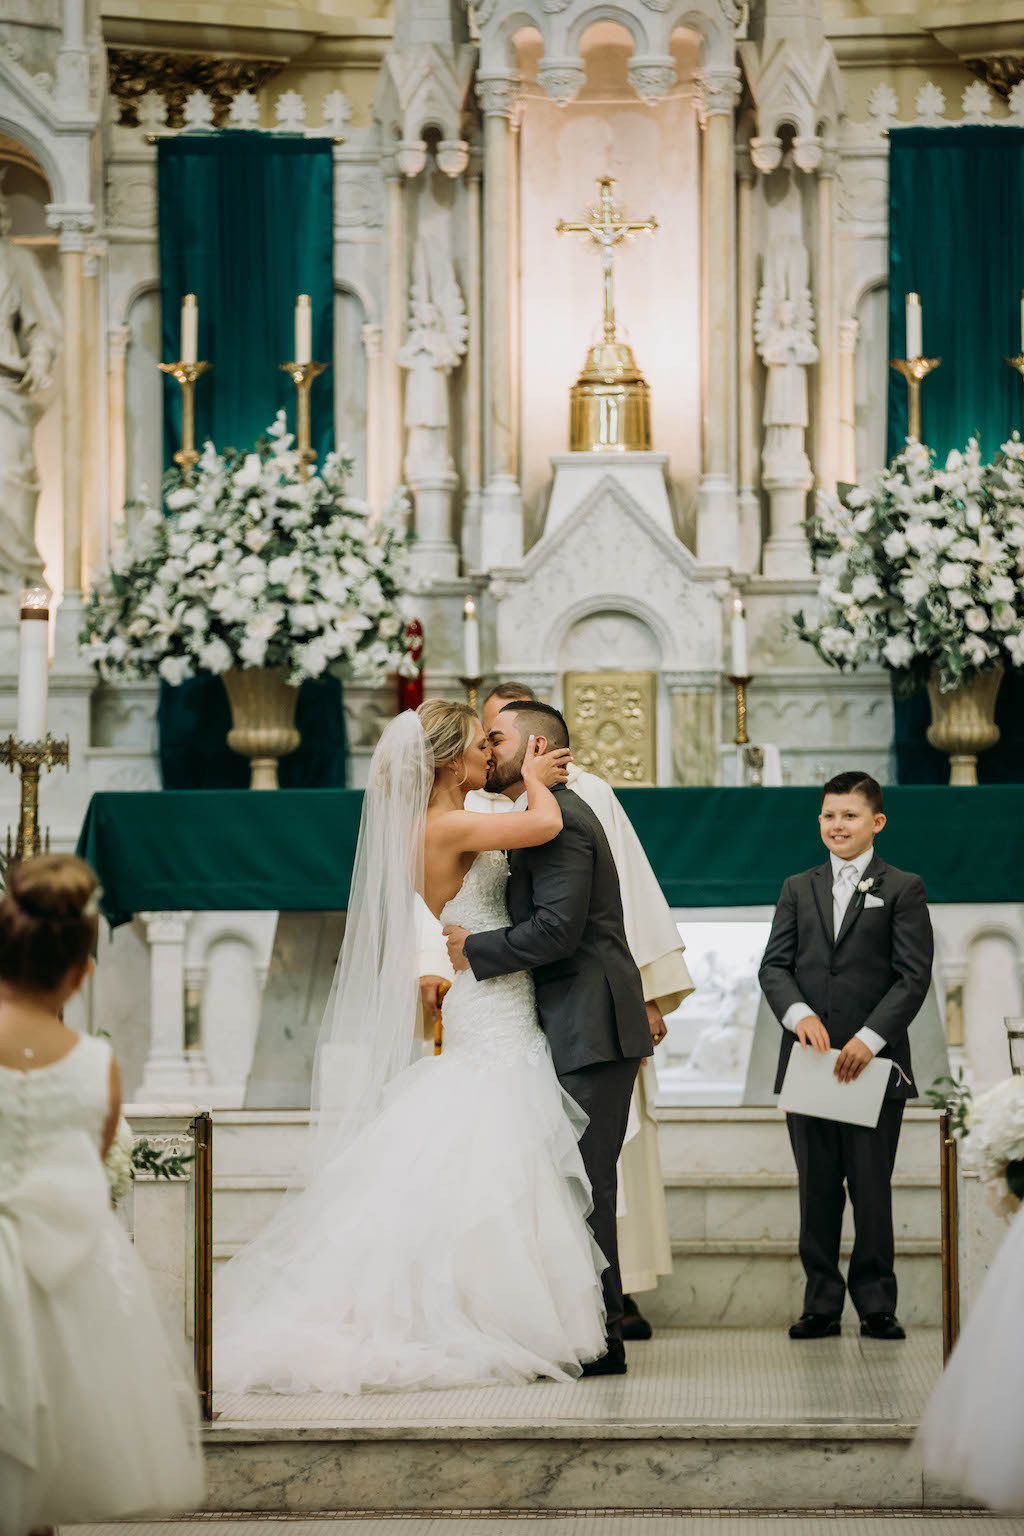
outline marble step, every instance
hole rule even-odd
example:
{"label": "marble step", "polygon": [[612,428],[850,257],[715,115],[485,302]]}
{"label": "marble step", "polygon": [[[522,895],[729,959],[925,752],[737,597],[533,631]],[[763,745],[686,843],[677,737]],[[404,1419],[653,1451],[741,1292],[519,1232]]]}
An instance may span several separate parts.
{"label": "marble step", "polygon": [[[794,1244],[800,1231],[796,1170],[785,1173],[699,1173],[673,1176],[665,1182],[670,1235],[673,1240],[747,1240],[774,1239]],[[893,1179],[894,1228],[897,1238],[938,1239],[940,1232],[940,1194],[937,1176],[898,1172]],[[849,1237],[853,1230],[852,1209],[848,1202],[843,1228]]]}
{"label": "marble step", "polygon": [[866,1343],[849,1335],[820,1344],[795,1345],[773,1331],[708,1329],[667,1332],[647,1345],[630,1346],[628,1376],[594,1381],[344,1397],[217,1394],[216,1419],[206,1432],[209,1513],[452,1515],[559,1515],[710,1511],[919,1513],[965,1506],[955,1492],[926,1478],[906,1459],[916,1424],[941,1366],[941,1346],[936,1332],[922,1330],[899,1346]]}
{"label": "marble step", "polygon": [[[677,1176],[701,1173],[756,1174],[793,1174],[793,1159],[783,1113],[774,1108],[707,1108],[660,1107],[657,1112],[661,1158],[666,1180],[670,1182]],[[911,1108],[905,1112],[896,1165],[898,1174],[938,1177],[939,1159],[938,1116],[931,1110]]]}
{"label": "marble step", "polygon": [[[673,1241],[673,1273],[660,1279],[657,1289],[638,1297],[642,1311],[656,1328],[708,1328],[743,1329],[762,1326],[783,1330],[803,1311],[804,1276],[794,1241],[765,1239],[749,1241],[705,1240]],[[900,1318],[907,1326],[935,1328],[941,1326],[941,1247],[938,1239],[904,1239],[897,1241],[896,1258]],[[854,1334],[857,1330],[857,1316],[848,1300],[844,1318]],[[844,1270],[852,1244],[847,1238],[841,1249]]]}
{"label": "marble step", "polygon": [[[1020,1518],[993,1516],[980,1511],[899,1512],[897,1525],[893,1511],[831,1510],[825,1513],[769,1512],[698,1509],[669,1511],[641,1510],[516,1515],[494,1509],[468,1513],[426,1510],[420,1518],[403,1511],[383,1511],[363,1517],[318,1515],[313,1532],[304,1513],[274,1516],[275,1524],[307,1524],[302,1536],[502,1536],[514,1536],[523,1521],[530,1522],[521,1536],[775,1536],[793,1531],[798,1536],[1021,1536]],[[266,1525],[258,1517],[248,1520],[241,1516],[192,1518],[186,1515],[157,1522],[140,1521],[116,1525],[63,1526],[67,1536],[170,1536],[196,1536],[266,1536]]]}

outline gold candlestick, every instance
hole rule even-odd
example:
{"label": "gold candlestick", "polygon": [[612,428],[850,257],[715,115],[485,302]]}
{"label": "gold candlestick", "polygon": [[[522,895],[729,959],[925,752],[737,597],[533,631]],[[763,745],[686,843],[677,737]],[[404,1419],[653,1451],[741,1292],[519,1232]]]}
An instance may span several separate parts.
{"label": "gold candlestick", "polygon": [[1014,357],[1007,357],[1003,359],[1005,363],[1016,370],[1024,382],[1024,352]]}
{"label": "gold candlestick", "polygon": [[460,677],[459,681],[465,690],[467,702],[474,713],[478,713],[478,695],[483,679],[481,675],[476,677]]}
{"label": "gold candlestick", "polygon": [[746,745],[748,741],[746,726],[747,720],[746,688],[751,680],[750,675],[742,676],[731,675],[728,679],[735,689],[736,705],[736,733],[733,740],[736,745]]}
{"label": "gold candlestick", "polygon": [[7,834],[7,858],[18,860],[35,855],[49,848],[49,831],[43,837],[39,824],[38,808],[40,771],[43,766],[50,768],[58,765],[69,766],[69,740],[56,741],[48,734],[44,741],[28,743],[19,741],[12,735],[0,743],[0,764],[6,763],[13,771],[17,765],[21,769],[19,823],[15,843],[12,851],[10,829]]}
{"label": "gold candlestick", "polygon": [[182,446],[174,455],[174,459],[181,467],[186,479],[190,478],[193,468],[199,457],[195,447],[195,419],[194,396],[196,380],[213,366],[210,362],[202,361],[187,363],[180,361],[158,365],[160,370],[176,379],[182,389]]}
{"label": "gold candlestick", "polygon": [[310,393],[312,382],[330,365],[311,361],[306,363],[285,362],[280,365],[281,370],[289,374],[295,384],[297,397],[296,433],[302,479],[308,477],[317,456],[311,445]]}
{"label": "gold candlestick", "polygon": [[916,357],[912,359],[892,359],[889,365],[905,377],[908,387],[908,437],[921,442],[921,380],[941,364],[941,358]]}

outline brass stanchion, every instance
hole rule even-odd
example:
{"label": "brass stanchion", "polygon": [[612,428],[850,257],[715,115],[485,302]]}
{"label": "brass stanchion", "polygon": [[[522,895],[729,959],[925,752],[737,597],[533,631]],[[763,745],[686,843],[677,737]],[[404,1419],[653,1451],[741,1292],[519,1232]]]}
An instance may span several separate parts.
{"label": "brass stanchion", "polygon": [[43,835],[39,821],[39,784],[41,768],[62,765],[69,768],[69,739],[56,741],[48,734],[42,742],[20,742],[12,735],[0,743],[0,764],[7,764],[13,773],[16,766],[21,769],[19,821],[15,842],[12,848],[10,829],[7,834],[7,858],[17,860],[36,855],[49,849],[49,832]]}
{"label": "brass stanchion", "polygon": [[960,1328],[960,1305],[958,1219],[957,1146],[952,1131],[952,1117],[948,1110],[941,1115],[939,1123],[940,1149],[941,1236],[942,1256],[942,1314],[943,1360],[948,1360],[958,1339]]}
{"label": "brass stanchion", "polygon": [[202,1111],[195,1116],[190,1126],[194,1136],[195,1158],[193,1165],[194,1231],[194,1361],[202,1418],[207,1421],[213,1420],[213,1224],[212,1117],[208,1111]]}
{"label": "brass stanchion", "polygon": [[186,479],[190,478],[199,454],[195,447],[195,415],[194,392],[197,379],[212,368],[212,364],[206,361],[187,363],[180,361],[157,365],[161,371],[175,378],[182,390],[182,446],[174,455],[175,462],[179,464]]}
{"label": "brass stanchion", "polygon": [[317,456],[311,445],[310,391],[313,381],[330,365],[311,361],[306,363],[285,362],[280,365],[281,370],[289,374],[295,384],[297,397],[296,418],[296,437],[301,466],[300,471],[303,478],[308,478]]}
{"label": "brass stanchion", "polygon": [[433,1053],[436,1057],[442,1053],[443,1045],[443,1029],[442,1006],[444,998],[450,990],[452,984],[443,978],[438,984],[438,1008],[434,1019],[433,1048]]}

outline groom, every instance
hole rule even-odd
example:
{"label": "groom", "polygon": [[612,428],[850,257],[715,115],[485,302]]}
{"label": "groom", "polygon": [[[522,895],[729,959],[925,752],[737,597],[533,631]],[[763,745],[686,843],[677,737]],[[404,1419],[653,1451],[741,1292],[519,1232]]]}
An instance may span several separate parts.
{"label": "groom", "polygon": [[[556,786],[563,831],[547,845],[511,852],[508,902],[512,927],[474,935],[455,925],[444,929],[454,969],[471,969],[478,981],[527,969],[533,972],[538,1012],[561,1085],[590,1118],[579,1145],[593,1193],[592,1231],[607,1262],[603,1277],[608,1343],[606,1355],[582,1368],[584,1376],[626,1373],[622,1332],[623,1304],[616,1231],[616,1165],[625,1135],[632,1089],[641,1061],[652,1052],[652,1040],[640,976],[626,943],[618,878],[611,850],[597,817],[579,796]],[[522,769],[529,736],[537,737],[542,752],[570,746],[566,722],[556,709],[537,700],[510,703],[498,715],[489,737],[495,766],[485,789],[526,805]]]}

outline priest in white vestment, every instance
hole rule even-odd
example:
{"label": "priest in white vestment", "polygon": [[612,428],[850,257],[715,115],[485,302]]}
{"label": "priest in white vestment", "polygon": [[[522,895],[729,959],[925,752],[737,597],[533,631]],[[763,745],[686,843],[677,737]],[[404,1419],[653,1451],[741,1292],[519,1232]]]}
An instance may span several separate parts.
{"label": "priest in white vestment", "polygon": [[[684,947],[666,901],[636,833],[611,787],[596,775],[570,765],[568,786],[594,810],[607,836],[619,875],[626,939],[641,975],[654,1041],[664,1038],[664,1019],[695,989],[683,955]],[[672,1257],[656,1123],[652,1112],[657,1085],[652,1062],[647,1061],[638,1073],[619,1165],[618,1238],[623,1290],[627,1297],[626,1338],[650,1337],[648,1326],[629,1303],[629,1293],[655,1289],[659,1276],[672,1272]],[[420,903],[420,974],[430,992],[430,979],[454,979],[440,925],[424,904]],[[494,718],[507,703],[536,697],[527,684],[503,683],[485,701],[481,719],[486,732],[492,730]],[[466,795],[465,809],[487,813],[510,811],[514,805],[506,796],[477,790]]]}

